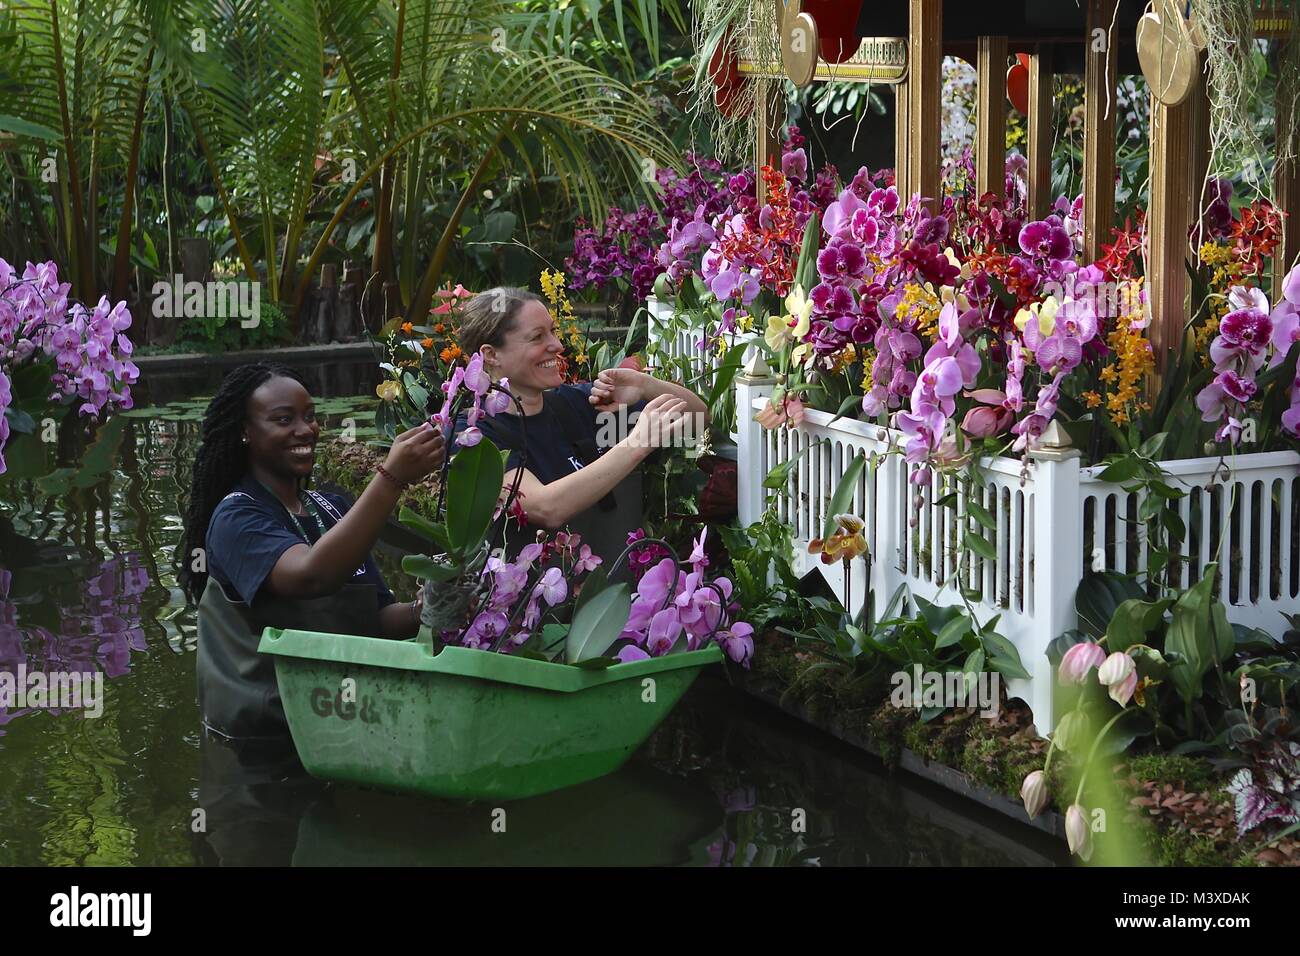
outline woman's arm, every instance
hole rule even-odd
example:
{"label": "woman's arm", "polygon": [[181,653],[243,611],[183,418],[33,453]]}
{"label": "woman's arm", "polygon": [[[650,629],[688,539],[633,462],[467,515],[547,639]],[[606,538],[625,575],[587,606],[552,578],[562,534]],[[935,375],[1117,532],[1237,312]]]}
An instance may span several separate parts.
{"label": "woman's arm", "polygon": [[[522,506],[530,522],[550,530],[557,529],[575,515],[595,505],[648,456],[654,448],[671,443],[686,420],[686,401],[667,395],[661,395],[651,400],[639,417],[631,433],[591,463],[571,474],[549,483],[543,483],[527,469],[522,470],[520,490],[523,497]],[[508,488],[514,479],[517,469],[505,474],[503,486]]]}
{"label": "woman's arm", "polygon": [[404,639],[416,636],[420,622],[418,602],[394,602],[381,609],[379,614],[381,630],[384,637],[392,639]]}
{"label": "woman's arm", "polygon": [[638,401],[649,401],[664,394],[684,402],[686,414],[703,415],[705,425],[709,418],[709,406],[692,391],[679,384],[658,379],[647,373],[627,368],[613,368],[601,372],[592,384],[591,401],[598,411],[611,411],[622,405],[631,405]]}
{"label": "woman's arm", "polygon": [[642,386],[642,399],[648,401],[660,395],[667,395],[686,402],[686,410],[687,414],[702,415],[705,424],[709,422],[710,412],[708,404],[694,392],[679,384],[659,379],[641,372],[649,380]]}
{"label": "woman's arm", "polygon": [[[265,584],[273,594],[289,599],[318,597],[338,591],[366,559],[400,496],[401,488],[394,482],[377,474],[346,514],[313,545],[299,544],[285,551],[272,569]],[[413,482],[427,475],[441,464],[444,444],[440,431],[427,424],[423,424],[398,436],[385,462],[385,469],[400,481]]]}

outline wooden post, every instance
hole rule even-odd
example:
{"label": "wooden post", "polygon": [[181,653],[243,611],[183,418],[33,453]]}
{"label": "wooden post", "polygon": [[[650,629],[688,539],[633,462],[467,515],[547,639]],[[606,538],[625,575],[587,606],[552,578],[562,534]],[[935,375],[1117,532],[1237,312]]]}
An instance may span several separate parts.
{"label": "wooden post", "polygon": [[1180,348],[1185,315],[1188,280],[1185,266],[1190,222],[1190,204],[1187,197],[1192,190],[1191,113],[1187,99],[1177,106],[1165,106],[1153,97],[1151,115],[1150,160],[1150,192],[1147,223],[1149,250],[1147,288],[1152,318],[1149,335],[1153,350],[1157,377],[1164,375],[1168,350]]}
{"label": "wooden post", "polygon": [[909,156],[910,134],[910,94],[909,89],[910,79],[894,86],[895,102],[895,186],[899,195],[904,201],[912,194],[908,179],[910,163]]}
{"label": "wooden post", "polygon": [[978,38],[977,59],[977,86],[976,197],[992,192],[1000,198],[1005,195],[1006,117],[1006,81],[1008,46],[1006,37],[982,36]]}
{"label": "wooden post", "polygon": [[1048,50],[1038,46],[1030,56],[1028,103],[1028,215],[1031,220],[1040,220],[1048,215],[1051,205],[1051,154],[1053,142],[1053,67],[1047,60]]}
{"label": "wooden post", "polygon": [[909,106],[910,110],[909,151],[909,188],[928,200],[932,208],[937,207],[940,193],[942,54],[943,27],[942,20],[942,0],[910,0],[909,31]]}
{"label": "wooden post", "polygon": [[[1278,162],[1275,172],[1275,206],[1283,214],[1282,235],[1275,254],[1273,292],[1272,301],[1276,303],[1282,300],[1282,282],[1300,255],[1300,159],[1294,157],[1287,163]],[[1287,112],[1290,106],[1281,94],[1277,98],[1276,121],[1279,141],[1288,124]],[[1279,52],[1279,61],[1284,63],[1287,53],[1285,44]],[[1293,150],[1300,149],[1293,145]]]}
{"label": "wooden post", "polygon": [[1208,198],[1206,181],[1209,165],[1211,144],[1209,124],[1210,120],[1209,102],[1204,80],[1205,56],[1202,52],[1198,58],[1197,72],[1202,79],[1194,85],[1186,101],[1189,112],[1189,134],[1191,153],[1190,189],[1188,199],[1190,203],[1189,224],[1197,228],[1192,239],[1192,253],[1199,261],[1199,252],[1203,240],[1199,227]]}
{"label": "wooden post", "polygon": [[1085,45],[1085,121],[1083,177],[1084,211],[1084,261],[1090,263],[1102,258],[1101,244],[1110,240],[1115,213],[1115,151],[1117,63],[1118,44],[1117,29],[1112,31],[1118,0],[1088,0]]}
{"label": "wooden post", "polygon": [[770,164],[779,171],[782,148],[782,136],[785,118],[784,102],[779,100],[784,86],[780,83],[757,80],[762,90],[757,102],[755,156],[756,194],[760,207],[766,202],[766,189],[761,170],[763,166]]}

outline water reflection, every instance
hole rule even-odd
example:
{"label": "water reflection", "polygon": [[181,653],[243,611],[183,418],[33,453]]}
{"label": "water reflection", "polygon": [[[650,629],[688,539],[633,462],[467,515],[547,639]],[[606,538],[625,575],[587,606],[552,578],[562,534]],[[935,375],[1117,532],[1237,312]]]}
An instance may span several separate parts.
{"label": "water reflection", "polygon": [[[36,567],[26,574],[26,587],[14,588],[14,572],[0,567],[0,672],[18,673],[53,672],[87,674],[101,673],[108,679],[123,677],[130,669],[131,652],[148,650],[143,628],[141,598],[150,581],[137,553],[127,553],[93,565],[83,565],[84,571],[63,572],[55,578]],[[53,615],[53,628],[36,623],[20,627],[20,605],[27,605]],[[30,707],[12,709],[0,702],[0,728],[34,709]],[[70,582],[77,588],[77,595],[70,601],[58,594]],[[52,716],[63,712],[57,707],[47,707]]]}
{"label": "water reflection", "polygon": [[[194,613],[176,587],[173,553],[181,535],[181,509],[197,435],[194,423],[124,419],[116,467],[95,484],[52,496],[19,487],[0,512],[0,670],[23,664],[95,669],[107,675],[104,716],[90,721],[72,713],[0,713],[0,864],[54,865],[329,864],[501,864],[876,865],[1048,864],[1064,862],[1063,847],[945,793],[884,772],[875,763],[741,696],[716,677],[704,677],[626,769],[588,785],[503,805],[505,832],[493,830],[495,807],[458,805],[327,784],[306,777],[291,751],[240,751],[201,735],[195,696]],[[140,399],[153,404],[215,388],[215,380]]]}

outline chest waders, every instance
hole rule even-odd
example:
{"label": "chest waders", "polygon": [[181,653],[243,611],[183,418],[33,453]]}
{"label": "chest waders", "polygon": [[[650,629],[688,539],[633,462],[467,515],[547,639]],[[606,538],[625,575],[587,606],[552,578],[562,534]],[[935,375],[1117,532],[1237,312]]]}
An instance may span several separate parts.
{"label": "chest waders", "polygon": [[[273,658],[257,651],[263,629],[270,627],[381,637],[377,586],[370,583],[349,583],[333,594],[309,599],[284,599],[261,590],[251,604],[229,598],[216,578],[209,576],[198,610],[198,642],[196,666],[200,712],[206,727],[228,738],[284,737],[289,732],[280,699]],[[309,496],[303,500],[320,533],[325,530]],[[298,517],[289,513],[306,544],[312,544]]]}

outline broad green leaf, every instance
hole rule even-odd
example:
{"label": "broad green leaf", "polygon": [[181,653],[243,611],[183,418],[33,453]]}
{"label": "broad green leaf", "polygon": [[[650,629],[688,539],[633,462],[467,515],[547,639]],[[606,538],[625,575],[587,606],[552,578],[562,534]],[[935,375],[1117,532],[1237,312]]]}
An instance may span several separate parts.
{"label": "broad green leaf", "polygon": [[962,639],[971,629],[971,622],[966,616],[959,616],[954,618],[942,627],[936,639],[934,647],[936,651],[949,646],[960,643]]}
{"label": "broad green leaf", "polygon": [[996,561],[997,555],[994,545],[982,536],[968,532],[963,537],[963,547],[972,551],[984,558],[991,561]]}
{"label": "broad green leaf", "polygon": [[1106,633],[1106,645],[1109,652],[1124,652],[1134,645],[1146,642],[1147,635],[1162,623],[1164,611],[1172,601],[1166,600],[1152,602],[1136,599],[1127,599],[1119,605],[1107,626]]}
{"label": "broad green leaf", "polygon": [[821,538],[828,538],[834,531],[835,526],[834,515],[845,512],[852,501],[858,479],[866,463],[865,453],[858,452],[846,469],[832,495],[823,524]]}
{"label": "broad green leaf", "polygon": [[1076,592],[1075,605],[1081,629],[1091,637],[1099,639],[1105,636],[1108,625],[1118,607],[1124,600],[1131,599],[1145,600],[1146,596],[1141,587],[1130,577],[1113,572],[1089,572],[1085,573]]}
{"label": "broad green leaf", "polygon": [[502,490],[503,471],[499,448],[485,437],[476,445],[462,449],[453,457],[449,470],[446,507],[448,536],[453,552],[461,555],[476,550],[486,534]]}
{"label": "broad green leaf", "polygon": [[450,541],[444,524],[432,522],[412,510],[406,506],[402,506],[399,512],[399,523],[404,526],[421,534],[435,543],[446,553],[452,550]]}
{"label": "broad green leaf", "polygon": [[1024,668],[1016,647],[1005,637],[995,632],[981,632],[980,636],[991,667],[1006,677],[1017,679],[1029,679],[1030,675]]}
{"label": "broad green leaf", "polygon": [[981,525],[991,531],[996,530],[996,523],[994,519],[984,507],[974,500],[968,499],[966,503],[967,513],[977,521]]}
{"label": "broad green leaf", "polygon": [[631,606],[630,589],[626,583],[619,583],[608,587],[596,594],[575,614],[566,639],[565,656],[569,664],[602,656],[617,639],[627,624]]}
{"label": "broad green leaf", "polygon": [[1114,461],[1104,469],[1099,477],[1104,481],[1119,484],[1130,480],[1137,476],[1143,467],[1143,463],[1138,457],[1128,456]]}
{"label": "broad green leaf", "polygon": [[12,115],[0,115],[0,132],[7,132],[26,137],[43,140],[49,142],[59,142],[62,137],[56,130]]}
{"label": "broad green leaf", "polygon": [[459,564],[449,564],[437,561],[424,555],[405,555],[402,560],[401,564],[403,571],[420,579],[441,582],[445,582],[453,580],[460,575],[462,569]]}
{"label": "broad green leaf", "polygon": [[1180,596],[1174,606],[1171,624],[1166,639],[1166,649],[1178,654],[1181,659],[1171,669],[1171,678],[1185,702],[1194,702],[1201,697],[1203,676],[1212,664],[1216,653],[1216,646],[1211,617],[1212,589],[1217,565],[1209,564],[1203,571],[1203,578]]}

